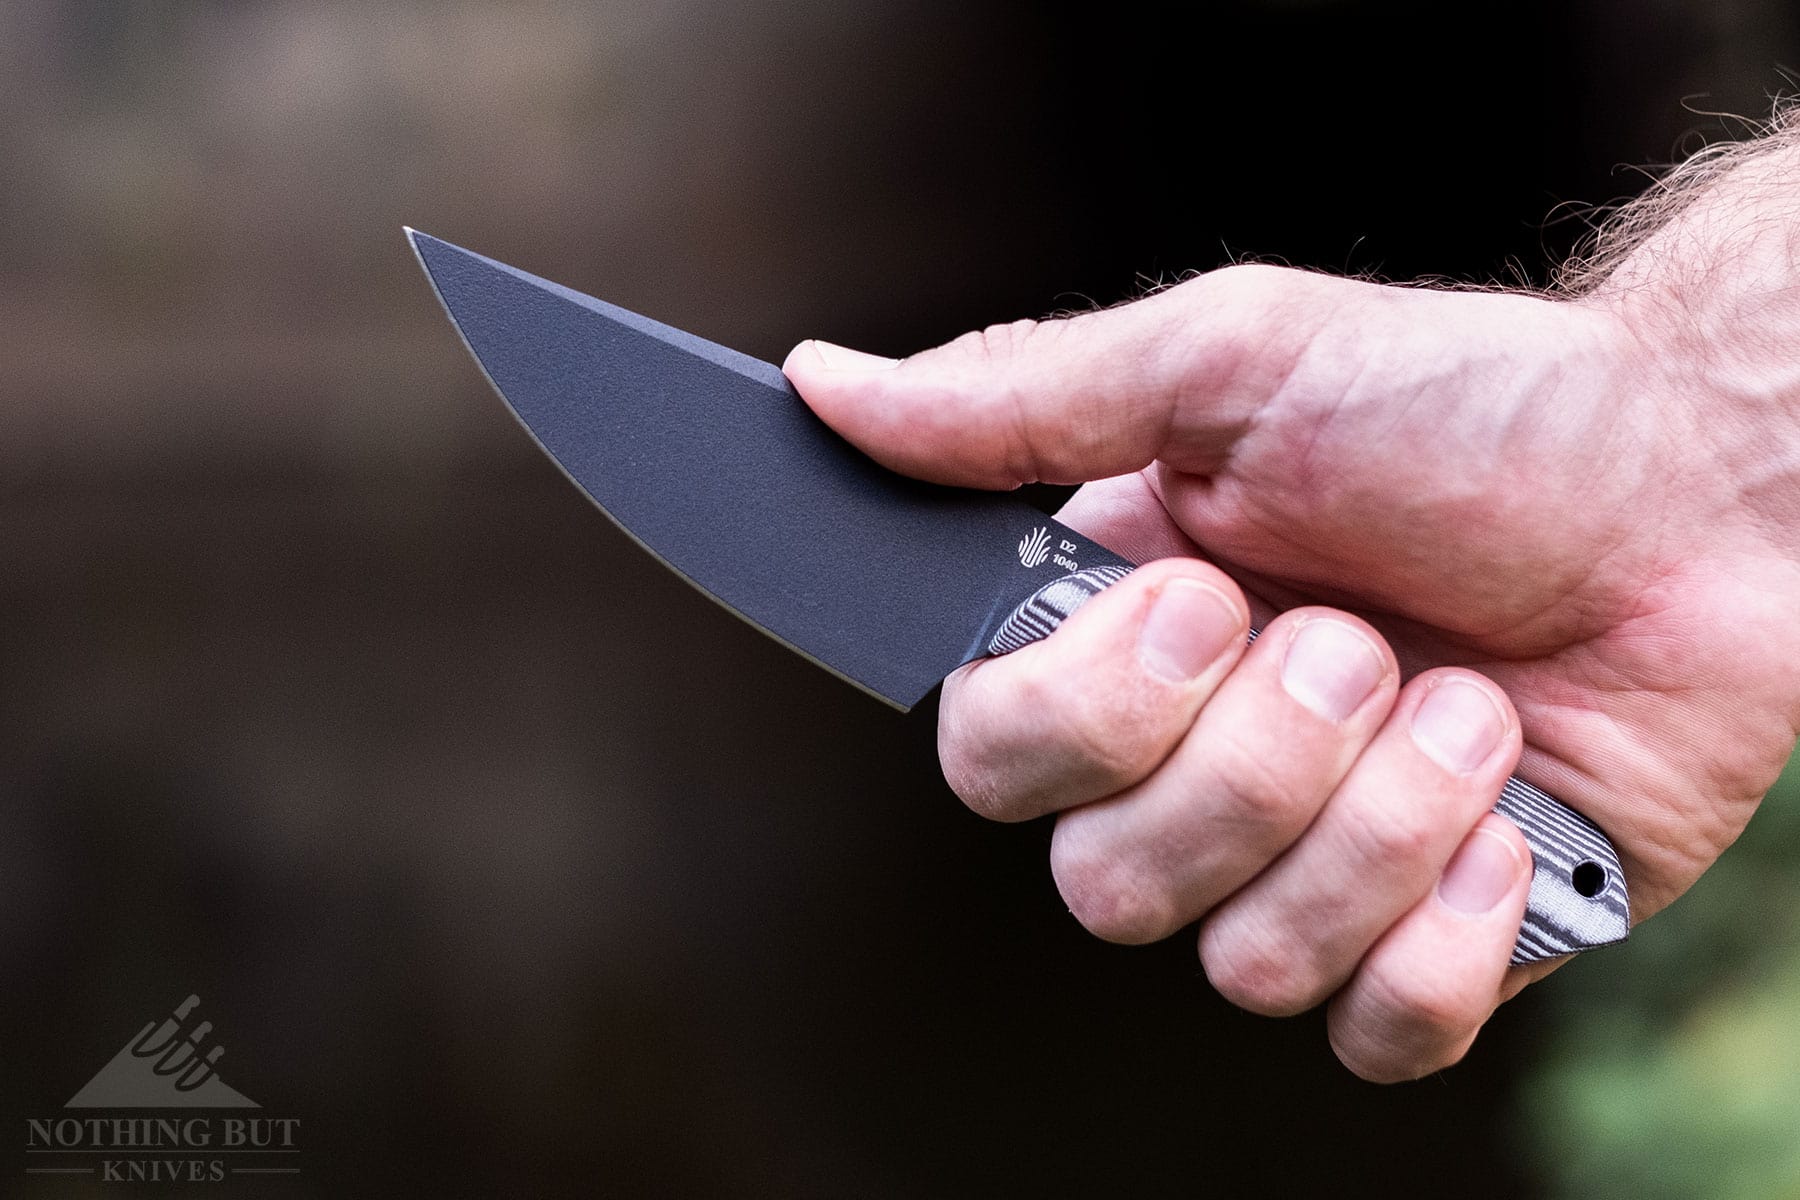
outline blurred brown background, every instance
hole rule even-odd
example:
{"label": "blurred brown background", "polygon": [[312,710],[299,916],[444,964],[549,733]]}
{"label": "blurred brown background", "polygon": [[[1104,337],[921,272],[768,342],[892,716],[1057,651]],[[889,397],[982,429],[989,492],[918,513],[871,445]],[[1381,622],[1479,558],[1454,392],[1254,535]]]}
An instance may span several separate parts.
{"label": "blurred brown background", "polygon": [[[1043,863],[1048,827],[990,828],[962,811],[936,776],[930,706],[903,719],[754,634],[648,561],[539,458],[458,347],[400,237],[403,222],[769,359],[807,335],[898,354],[990,321],[1124,299],[1148,281],[1250,254],[1390,276],[1543,277],[1583,227],[1557,205],[1615,199],[1719,123],[1693,109],[1759,113],[1800,55],[1800,16],[1776,0],[1435,5],[1319,0],[1237,0],[1183,9],[900,0],[378,1],[18,0],[0,7],[0,787],[0,1108],[10,1121],[54,1111],[132,1032],[196,991],[230,1047],[221,1074],[272,1111],[303,1118],[303,1174],[242,1189],[294,1194],[795,1196],[1316,1195],[1794,1195],[1800,1065],[1753,1063],[1764,1107],[1723,1118],[1699,1084],[1694,1103],[1724,1124],[1704,1141],[1679,1104],[1697,1004],[1726,993],[1791,1030],[1746,924],[1797,945],[1786,838],[1643,948],[1585,962],[1497,1017],[1469,1065],[1409,1088],[1366,1088],[1335,1066],[1316,1018],[1271,1023],[1235,1013],[1209,993],[1187,938],[1136,951],[1092,943],[1062,911]],[[51,1197],[83,1187],[8,1171],[0,1188]]]}

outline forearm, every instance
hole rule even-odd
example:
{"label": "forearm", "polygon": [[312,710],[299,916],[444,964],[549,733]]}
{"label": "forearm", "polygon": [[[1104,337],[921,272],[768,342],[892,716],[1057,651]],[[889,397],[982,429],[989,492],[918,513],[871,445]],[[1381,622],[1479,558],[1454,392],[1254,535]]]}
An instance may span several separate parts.
{"label": "forearm", "polygon": [[1710,145],[1676,166],[1598,225],[1590,239],[1558,272],[1557,289],[1578,298],[1609,302],[1686,321],[1731,321],[1743,315],[1737,298],[1790,288],[1795,282],[1796,223],[1800,210],[1800,106],[1780,110],[1756,138]]}
{"label": "forearm", "polygon": [[1586,253],[1571,261],[1558,282],[1574,302],[1616,315],[1630,345],[1641,388],[1666,409],[1677,406],[1689,414],[1694,442],[1709,449],[1694,485],[1719,489],[1722,517],[1746,527],[1790,562],[1800,562],[1800,108],[1788,108],[1756,139],[1710,147],[1684,162],[1600,227]]}

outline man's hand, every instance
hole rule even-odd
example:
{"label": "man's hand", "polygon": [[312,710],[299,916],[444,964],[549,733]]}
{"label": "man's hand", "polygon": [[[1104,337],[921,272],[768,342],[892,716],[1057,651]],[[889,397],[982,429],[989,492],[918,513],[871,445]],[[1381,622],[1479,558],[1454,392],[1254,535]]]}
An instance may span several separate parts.
{"label": "man's hand", "polygon": [[[1735,840],[1792,750],[1800,709],[1800,266],[1800,210],[1790,196],[1800,137],[1791,130],[1736,154],[1710,156],[1631,215],[1624,241],[1578,299],[1396,288],[1268,267],[1229,267],[1108,312],[991,328],[898,363],[808,341],[784,367],[809,405],[853,442],[899,472],[975,488],[1086,482],[1060,518],[1144,566],[1088,603],[1047,640],[955,672],[945,683],[939,742],[946,778],[975,811],[1001,821],[1059,813],[1050,857],[1059,889],[1084,926],[1114,942],[1150,942],[1200,919],[1199,956],[1217,989],[1250,1011],[1288,1015],[1329,999],[1331,1041],[1350,1069],[1373,1080],[1409,1079],[1459,1060],[1494,1006],[1555,966],[1506,967],[1529,885],[1529,853],[1518,830],[1489,810],[1513,770],[1598,822],[1622,854],[1637,920],[1671,903]],[[1250,616],[1270,622],[1253,646],[1243,645]]]}

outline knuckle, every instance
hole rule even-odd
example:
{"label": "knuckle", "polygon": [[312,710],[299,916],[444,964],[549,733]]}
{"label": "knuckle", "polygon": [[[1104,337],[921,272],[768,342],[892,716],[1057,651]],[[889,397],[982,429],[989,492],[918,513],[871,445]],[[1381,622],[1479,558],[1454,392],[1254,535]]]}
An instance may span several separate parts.
{"label": "knuckle", "polygon": [[1323,999],[1321,982],[1310,968],[1279,949],[1282,939],[1256,935],[1229,922],[1210,922],[1201,930],[1200,959],[1209,981],[1218,993],[1235,1006],[1262,1016],[1285,1017],[1307,1011]]}
{"label": "knuckle", "polygon": [[1429,1049],[1392,1046],[1375,1041],[1332,1034],[1333,1051],[1348,1070],[1366,1082],[1383,1085],[1410,1082],[1455,1065],[1466,1053],[1467,1046],[1448,1045]]}
{"label": "knuckle", "polygon": [[1281,841],[1310,822],[1322,800],[1300,780],[1281,770],[1278,765],[1234,736],[1221,731],[1214,737],[1209,759],[1216,786],[1220,791],[1225,819],[1239,828],[1253,830]]}
{"label": "knuckle", "polygon": [[1368,1083],[1385,1085],[1406,1082],[1419,1078],[1437,1068],[1430,1066],[1415,1068],[1410,1060],[1396,1055],[1390,1050],[1363,1038],[1343,1036],[1333,1033],[1331,1037],[1332,1048],[1341,1063],[1353,1074]]}
{"label": "knuckle", "polygon": [[1264,296],[1292,284],[1299,275],[1293,269],[1264,263],[1245,262],[1229,264],[1210,272],[1194,282],[1206,281],[1213,288],[1224,294],[1242,299]]}
{"label": "knuckle", "polygon": [[1056,886],[1075,919],[1092,935],[1109,942],[1134,945],[1158,941],[1174,932],[1183,923],[1170,897],[1145,873],[1132,871],[1120,855],[1113,854],[1083,838],[1066,836],[1063,829],[1052,843],[1051,864]]}
{"label": "knuckle", "polygon": [[1393,803],[1364,804],[1348,817],[1349,835],[1362,861],[1370,863],[1401,863],[1422,861],[1433,853],[1441,839],[1437,823],[1431,820],[1432,811],[1412,798],[1402,797]]}
{"label": "knuckle", "polygon": [[1033,671],[1026,676],[1018,693],[1022,711],[1039,714],[1046,721],[1048,742],[1057,747],[1057,757],[1070,761],[1091,786],[1107,791],[1119,790],[1145,777],[1160,759],[1161,722],[1153,720],[1139,688],[1122,679],[1087,680],[1072,688],[1073,674],[1057,671]]}
{"label": "knuckle", "polygon": [[1043,327],[1042,323],[1034,319],[1025,318],[987,326],[981,334],[991,357],[1003,360],[1017,356]]}
{"label": "knuckle", "polygon": [[1062,739],[1085,766],[1088,773],[1104,786],[1114,790],[1127,786],[1143,777],[1154,764],[1145,762],[1143,736],[1109,704],[1088,702],[1071,706],[1062,723]]}
{"label": "knuckle", "polygon": [[952,791],[969,810],[985,819],[998,822],[1010,822],[1024,816],[1017,801],[1003,785],[995,772],[972,763],[967,757],[947,752],[940,743],[940,761],[946,782]]}
{"label": "knuckle", "polygon": [[989,379],[987,402],[1010,433],[1006,453],[1010,476],[1025,481],[1051,479],[1064,483],[1064,463],[1085,461],[1077,444],[1093,437],[1087,422],[1070,421],[1058,406],[1037,403],[1020,376],[1019,364],[1029,355],[1038,352],[1065,323],[1022,319],[991,325],[971,335],[967,351]]}
{"label": "knuckle", "polygon": [[1360,1028],[1333,1033],[1334,1050],[1349,1069],[1370,1082],[1387,1083],[1414,1079],[1460,1062],[1487,1012],[1486,1006],[1451,979],[1427,969],[1380,973],[1366,980],[1370,999],[1364,1004]]}
{"label": "knuckle", "polygon": [[1431,970],[1414,970],[1403,973],[1387,973],[1377,977],[1380,997],[1399,1037],[1410,1043],[1440,1043],[1478,1023],[1482,1015],[1480,1008],[1453,979]]}
{"label": "knuckle", "polygon": [[1250,337],[1260,322],[1285,299],[1291,298],[1297,291],[1318,286],[1318,282],[1307,272],[1288,267],[1259,263],[1234,263],[1205,273],[1171,290],[1171,294],[1182,302],[1210,315],[1222,312],[1236,314],[1235,332]]}
{"label": "knuckle", "polygon": [[1020,355],[1043,326],[1041,322],[1027,318],[1008,322],[995,323],[960,336],[951,343],[951,348],[972,361],[993,368],[1003,368]]}

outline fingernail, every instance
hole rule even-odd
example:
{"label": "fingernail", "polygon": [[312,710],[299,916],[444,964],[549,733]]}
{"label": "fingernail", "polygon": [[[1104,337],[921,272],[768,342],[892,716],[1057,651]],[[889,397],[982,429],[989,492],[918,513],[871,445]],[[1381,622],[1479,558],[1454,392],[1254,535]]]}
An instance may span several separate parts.
{"label": "fingernail", "polygon": [[1173,579],[1163,585],[1146,618],[1138,639],[1140,656],[1150,671],[1171,681],[1186,682],[1202,674],[1236,639],[1244,637],[1244,617],[1221,591],[1192,579]]}
{"label": "fingernail", "polygon": [[886,370],[896,368],[901,360],[873,355],[820,340],[814,339],[811,344],[822,363],[830,370],[853,371]]}
{"label": "fingernail", "polygon": [[1411,724],[1412,737],[1418,747],[1447,770],[1457,774],[1464,774],[1474,770],[1487,760],[1505,732],[1505,717],[1485,690],[1476,685],[1456,679],[1449,679],[1432,689],[1416,711]]}
{"label": "fingernail", "polygon": [[1510,842],[1499,834],[1478,826],[1461,846],[1444,871],[1437,886],[1438,897],[1451,909],[1469,915],[1480,915],[1493,909],[1513,888],[1525,866]]}
{"label": "fingernail", "polygon": [[1386,674],[1386,664],[1367,637],[1340,621],[1316,618],[1303,625],[1290,643],[1280,676],[1285,690],[1308,709],[1333,722],[1345,720],[1365,702]]}

